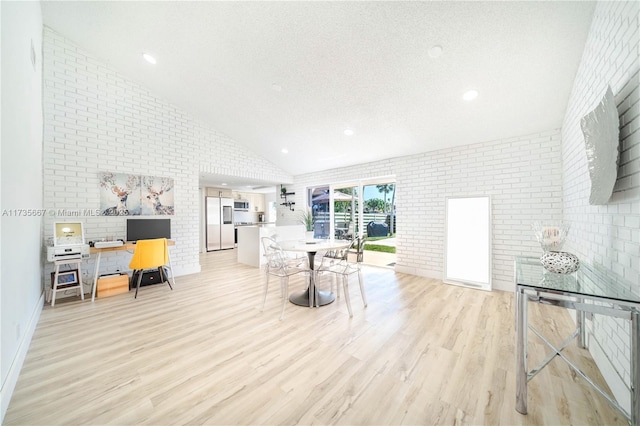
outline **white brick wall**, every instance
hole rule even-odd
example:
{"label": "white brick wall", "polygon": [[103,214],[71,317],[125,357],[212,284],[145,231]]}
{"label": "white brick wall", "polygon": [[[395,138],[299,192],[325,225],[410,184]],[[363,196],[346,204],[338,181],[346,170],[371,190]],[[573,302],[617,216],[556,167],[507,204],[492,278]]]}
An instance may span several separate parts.
{"label": "white brick wall", "polygon": [[[198,187],[199,171],[276,181],[289,181],[292,177],[261,157],[254,155],[224,135],[202,124],[125,76],[119,74],[51,29],[44,29],[44,206],[52,213],[62,208],[74,212],[99,208],[98,171],[105,171],[169,177],[175,181],[175,216],[170,216],[172,223],[172,239],[176,239],[176,246],[171,249],[173,267],[178,275],[199,272],[199,206]],[[127,220],[123,217],[100,217],[82,216],[88,240],[111,236],[125,238]],[[107,253],[102,256],[101,273],[127,269],[130,257],[121,253]],[[51,237],[53,219],[78,219],[61,215],[49,215],[45,221],[45,238]],[[86,280],[92,277],[94,264],[92,258],[86,267]],[[52,268],[49,264],[45,273],[45,280]]]}
{"label": "white brick wall", "polygon": [[489,194],[492,198],[493,244],[492,250],[493,274],[493,287],[513,291],[513,256],[540,254],[540,249],[533,234],[532,225],[534,221],[543,220],[553,221],[562,219],[562,198],[561,142],[559,129],[544,133],[453,148],[328,171],[296,176],[294,189],[298,208],[304,204],[304,191],[307,186],[394,175],[396,179],[397,231],[397,271],[438,278],[443,275],[445,196]]}
{"label": "white brick wall", "polygon": [[[640,103],[639,77],[640,63],[640,2],[599,2],[596,7],[591,28],[566,112],[562,130],[562,146],[564,181],[564,218],[572,224],[566,249],[576,254],[585,262],[602,266],[623,277],[638,288],[640,284]],[[620,157],[617,182],[614,188],[614,195],[607,205],[593,206],[589,204],[590,180],[587,167],[584,139],[580,129],[580,119],[598,105],[608,85],[612,87],[620,117]],[[596,316],[590,328],[592,352],[602,371],[612,373],[606,375],[607,382],[618,399],[628,406],[629,396],[624,384],[629,384],[629,324],[625,321]]]}

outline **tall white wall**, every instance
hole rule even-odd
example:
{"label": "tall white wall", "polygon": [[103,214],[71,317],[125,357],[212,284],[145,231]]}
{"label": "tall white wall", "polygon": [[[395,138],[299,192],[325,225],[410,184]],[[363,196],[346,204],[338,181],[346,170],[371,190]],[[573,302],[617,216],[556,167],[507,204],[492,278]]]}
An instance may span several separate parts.
{"label": "tall white wall", "polygon": [[[1,173],[0,210],[2,214],[1,236],[0,311],[1,338],[0,343],[1,403],[0,421],[4,416],[42,307],[41,217],[36,214],[43,208],[42,193],[42,104],[41,97],[42,57],[41,53],[42,19],[39,2],[1,2],[1,61],[2,65],[1,84],[1,114],[2,118],[1,139]],[[32,45],[34,54],[35,66],[32,62]]]}
{"label": "tall white wall", "polygon": [[[564,218],[572,224],[566,249],[578,255],[583,261],[602,266],[624,278],[640,292],[640,77],[640,2],[599,2],[596,7],[592,24],[567,109],[562,130],[562,145],[564,185]],[[612,199],[608,204],[593,206],[589,204],[590,183],[583,136],[580,127],[580,119],[596,107],[605,93],[607,85],[611,85],[620,117],[620,156],[617,181]],[[629,322],[595,315],[591,327],[590,349],[618,399],[628,405],[629,395],[623,383],[629,384]]]}
{"label": "tall white wall", "polygon": [[[275,181],[292,180],[290,176],[261,157],[253,154],[228,137],[201,123],[169,103],[159,98],[129,77],[117,73],[100,60],[49,28],[44,28],[44,179],[45,207],[57,212],[45,218],[45,238],[52,235],[51,225],[54,220],[79,219],[59,214],[60,209],[75,212],[99,207],[98,171],[104,171],[169,177],[174,179],[175,216],[169,216],[172,221],[172,239],[177,241],[172,251],[172,263],[178,275],[200,271],[199,259],[200,201],[198,193],[199,171]],[[110,235],[116,238],[126,238],[126,217],[82,216],[88,239],[98,239]],[[117,254],[104,254],[100,270],[104,272],[128,269],[129,256]],[[93,270],[92,259],[85,269],[90,277]]]}
{"label": "tall white wall", "polygon": [[[492,247],[493,281],[494,288],[513,291],[513,256],[541,254],[531,227],[534,221],[558,220],[562,218],[562,188],[561,143],[559,129],[543,133],[458,147],[327,171],[295,176],[295,186],[288,185],[288,189],[296,193],[296,210],[305,204],[304,193],[307,186],[394,175],[396,180],[397,252],[396,271],[442,279],[443,272],[445,227],[445,199],[449,196],[476,195],[490,195],[492,199],[493,243]],[[293,215],[280,210],[279,214]]]}

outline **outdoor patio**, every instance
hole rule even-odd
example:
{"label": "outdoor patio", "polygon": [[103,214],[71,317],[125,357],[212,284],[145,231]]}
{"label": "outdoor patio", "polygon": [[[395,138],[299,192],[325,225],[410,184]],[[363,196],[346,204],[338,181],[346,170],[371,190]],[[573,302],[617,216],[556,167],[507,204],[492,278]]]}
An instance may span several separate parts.
{"label": "outdoor patio", "polygon": [[[396,258],[396,254],[392,253],[382,252],[370,250],[364,250],[363,263],[369,265],[391,268],[395,267]],[[396,237],[373,241],[371,244],[391,246],[395,247],[396,243]]]}

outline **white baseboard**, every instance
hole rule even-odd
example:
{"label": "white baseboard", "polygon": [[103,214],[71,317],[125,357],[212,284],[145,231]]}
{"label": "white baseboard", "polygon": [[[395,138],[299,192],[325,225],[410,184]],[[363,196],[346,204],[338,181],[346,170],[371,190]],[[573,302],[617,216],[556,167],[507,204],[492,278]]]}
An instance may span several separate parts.
{"label": "white baseboard", "polygon": [[199,264],[197,266],[187,267],[176,267],[174,268],[175,276],[177,277],[185,275],[195,274],[201,272],[201,268]]}
{"label": "white baseboard", "polygon": [[45,295],[43,291],[32,314],[15,356],[8,371],[7,377],[0,390],[1,409],[0,416],[0,423],[2,423],[7,410],[22,367],[28,351],[29,347],[43,308]]}
{"label": "white baseboard", "polygon": [[420,268],[411,267],[405,266],[401,264],[395,264],[394,270],[397,272],[418,276],[435,279],[442,280],[442,271],[436,271]]}
{"label": "white baseboard", "polygon": [[612,392],[613,396],[620,406],[624,408],[628,412],[630,412],[631,406],[631,402],[630,391],[628,387],[610,362],[604,351],[593,336],[589,334],[588,339],[588,348],[602,375]]}
{"label": "white baseboard", "polygon": [[493,280],[492,283],[492,289],[502,291],[514,293],[515,291],[515,285],[513,281],[507,281],[507,282],[500,280]]}
{"label": "white baseboard", "polygon": [[[438,271],[405,266],[397,263],[393,269],[397,272],[429,278],[439,280],[443,280],[443,275],[441,271]],[[498,280],[492,280],[492,290],[497,290],[509,292],[515,292],[515,286],[512,281],[506,282]]]}

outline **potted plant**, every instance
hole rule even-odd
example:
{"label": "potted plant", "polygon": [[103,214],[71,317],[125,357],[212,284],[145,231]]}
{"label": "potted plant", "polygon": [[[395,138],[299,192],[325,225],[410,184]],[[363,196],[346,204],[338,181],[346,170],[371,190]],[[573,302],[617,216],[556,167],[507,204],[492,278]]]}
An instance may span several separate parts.
{"label": "potted plant", "polygon": [[306,230],[305,236],[307,240],[312,240],[314,236],[314,225],[315,219],[310,208],[307,208],[302,212],[300,217],[300,221],[305,227],[305,232]]}

